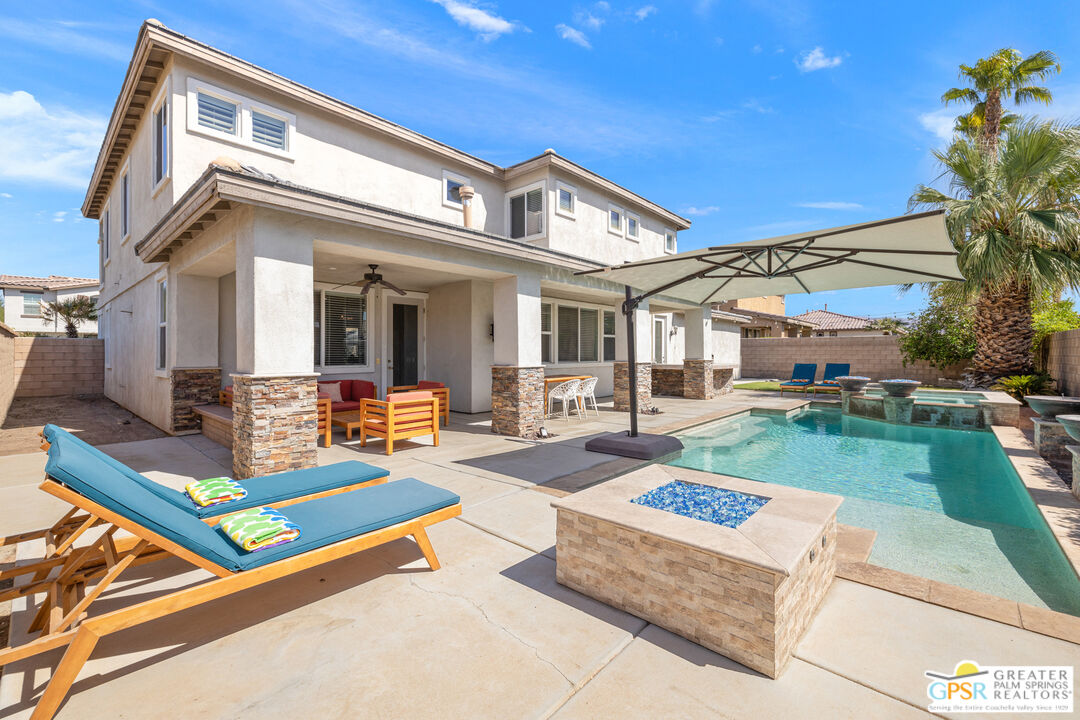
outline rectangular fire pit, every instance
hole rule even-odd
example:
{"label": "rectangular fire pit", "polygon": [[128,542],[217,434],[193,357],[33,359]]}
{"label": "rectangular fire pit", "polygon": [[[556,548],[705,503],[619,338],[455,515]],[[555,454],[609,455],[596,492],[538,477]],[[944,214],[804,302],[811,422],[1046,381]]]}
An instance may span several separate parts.
{"label": "rectangular fire pit", "polygon": [[779,676],[828,589],[835,572],[836,513],[842,497],[669,466],[653,465],[552,502],[557,511],[557,579],[560,583],[655,624],[774,678]]}

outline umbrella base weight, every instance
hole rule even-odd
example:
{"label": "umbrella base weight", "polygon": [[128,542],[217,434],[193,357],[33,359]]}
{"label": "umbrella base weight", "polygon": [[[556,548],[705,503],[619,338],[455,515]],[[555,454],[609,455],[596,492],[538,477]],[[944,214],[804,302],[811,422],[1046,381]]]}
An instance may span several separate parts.
{"label": "umbrella base weight", "polygon": [[615,455],[645,460],[654,460],[671,456],[677,456],[682,450],[684,446],[677,438],[668,435],[646,434],[639,434],[632,438],[627,431],[604,434],[587,441],[585,448],[588,451]]}

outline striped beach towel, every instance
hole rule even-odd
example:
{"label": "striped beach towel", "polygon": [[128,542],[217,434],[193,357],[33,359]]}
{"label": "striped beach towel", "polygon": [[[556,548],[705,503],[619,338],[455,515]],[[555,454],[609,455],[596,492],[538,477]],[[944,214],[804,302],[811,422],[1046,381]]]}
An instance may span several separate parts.
{"label": "striped beach towel", "polygon": [[252,552],[264,549],[297,539],[301,534],[300,526],[290,521],[283,515],[274,509],[266,507],[259,507],[231,514],[223,518],[219,524],[222,529],[234,543],[246,551]]}
{"label": "striped beach towel", "polygon": [[217,477],[188,483],[185,487],[185,492],[194,503],[201,507],[205,507],[244,498],[248,492],[238,483],[229,477]]}

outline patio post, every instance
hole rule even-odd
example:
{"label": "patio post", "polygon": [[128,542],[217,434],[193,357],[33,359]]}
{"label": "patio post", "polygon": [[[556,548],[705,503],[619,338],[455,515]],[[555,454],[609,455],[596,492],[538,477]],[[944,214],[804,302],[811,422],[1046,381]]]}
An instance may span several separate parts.
{"label": "patio post", "polygon": [[[650,406],[652,395],[652,378],[651,345],[649,303],[647,299],[638,301],[634,308],[628,313],[624,304],[622,312],[626,322],[616,322],[616,356],[613,369],[614,379],[614,410],[619,411],[631,411],[631,397],[635,406],[633,412]],[[631,373],[631,361],[634,365]]]}
{"label": "patio post", "polygon": [[233,471],[237,479],[317,466],[317,376],[313,371],[313,239],[297,235],[293,226],[284,226],[270,221],[260,222],[260,212],[256,212],[252,226],[236,235],[236,373],[232,374],[233,396]]}
{"label": "patio post", "polygon": [[519,274],[495,280],[493,293],[494,349],[492,372],[492,431],[499,434],[521,437],[531,437],[536,435],[544,421],[544,370],[541,357],[540,330],[540,277],[533,274]]}
{"label": "patio post", "polygon": [[710,304],[685,311],[685,349],[683,366],[683,396],[692,399],[711,399],[714,395],[712,337],[712,313]]}

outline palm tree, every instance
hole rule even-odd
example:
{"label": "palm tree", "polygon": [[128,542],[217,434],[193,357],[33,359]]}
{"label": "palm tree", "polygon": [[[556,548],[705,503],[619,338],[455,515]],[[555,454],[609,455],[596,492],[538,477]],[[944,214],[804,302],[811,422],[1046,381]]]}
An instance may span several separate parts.
{"label": "palm tree", "polygon": [[97,320],[97,311],[95,302],[88,296],[79,295],[68,299],[44,303],[41,312],[42,319],[46,322],[54,322],[58,319],[64,322],[66,334],[70,338],[78,338],[78,327],[82,322]]}
{"label": "palm tree", "polygon": [[1003,110],[1002,96],[1010,96],[1017,105],[1032,101],[1048,104],[1052,101],[1052,93],[1046,88],[1030,84],[1031,80],[1044,78],[1061,70],[1054,53],[1043,50],[1024,58],[1018,50],[1003,48],[989,57],[978,60],[974,66],[960,65],[960,80],[967,80],[970,86],[953,88],[942,94],[942,101],[947,105],[952,102],[967,102],[974,106],[970,112],[957,118],[956,128],[958,132],[980,137],[988,155],[995,155],[999,136],[1006,125],[1016,120],[1016,116]]}
{"label": "palm tree", "polygon": [[909,200],[909,208],[944,208],[949,235],[959,253],[958,264],[966,281],[956,289],[975,304],[976,351],[971,368],[973,382],[982,385],[1003,376],[1029,373],[1032,368],[1032,297],[1047,293],[1055,295],[1064,289],[1080,287],[1080,128],[1029,120],[1017,123],[1006,130],[993,156],[988,155],[981,141],[959,136],[946,150],[933,153],[944,169],[942,177],[948,179],[948,193],[920,185]]}

